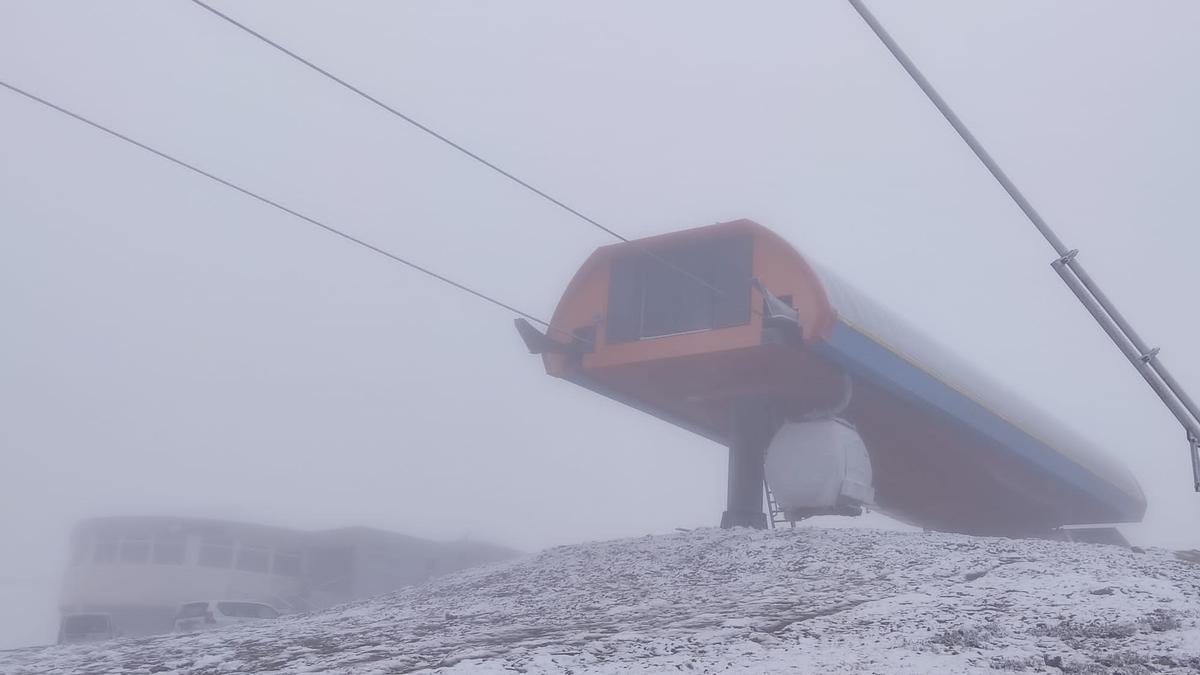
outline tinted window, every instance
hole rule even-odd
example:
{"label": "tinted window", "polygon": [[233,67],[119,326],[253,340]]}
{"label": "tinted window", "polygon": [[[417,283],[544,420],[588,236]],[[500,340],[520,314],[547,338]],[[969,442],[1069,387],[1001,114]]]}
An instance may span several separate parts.
{"label": "tinted window", "polygon": [[154,540],[153,553],[153,562],[157,564],[183,564],[185,561],[186,545],[186,539],[181,536],[160,536]]}
{"label": "tinted window", "polygon": [[299,576],[301,573],[302,557],[299,551],[287,550],[282,549],[275,551],[274,556],[272,570],[273,574],[288,576]]}
{"label": "tinted window", "polygon": [[176,616],[177,619],[196,618],[205,616],[208,610],[208,602],[194,602],[182,605]]}
{"label": "tinted window", "polygon": [[219,602],[216,607],[222,614],[229,617],[274,619],[279,617],[278,612],[269,606],[260,603],[240,602]]}
{"label": "tinted window", "polygon": [[704,285],[711,282],[708,271],[711,265],[708,246],[689,246],[660,253],[659,260],[647,257],[642,260],[641,290],[642,300],[640,337],[652,337],[712,328],[713,290]]}
{"label": "tinted window", "polygon": [[613,260],[610,269],[609,303],[606,324],[606,340],[613,343],[747,324],[750,318],[750,290],[752,270],[752,240],[748,235],[687,244],[668,249],[656,249],[653,253],[635,252]]}
{"label": "tinted window", "polygon": [[262,572],[267,572],[269,567],[270,557],[270,550],[263,548],[242,546],[238,551],[236,564],[236,568],[243,571]]}
{"label": "tinted window", "polygon": [[202,542],[197,559],[198,564],[203,566],[224,568],[231,567],[233,562],[233,545],[232,540],[214,539],[207,539]]}
{"label": "tinted window", "polygon": [[148,562],[150,550],[150,541],[141,539],[124,539],[120,545],[120,562],[128,564],[144,564]]}

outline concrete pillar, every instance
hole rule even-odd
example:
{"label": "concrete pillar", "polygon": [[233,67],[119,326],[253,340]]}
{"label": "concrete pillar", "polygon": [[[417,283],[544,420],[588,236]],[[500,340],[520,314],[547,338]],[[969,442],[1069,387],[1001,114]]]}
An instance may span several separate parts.
{"label": "concrete pillar", "polygon": [[726,528],[741,526],[763,529],[767,528],[767,515],[763,512],[765,451],[777,428],[767,401],[748,399],[734,402],[731,408],[729,447],[727,509],[722,516],[721,527]]}

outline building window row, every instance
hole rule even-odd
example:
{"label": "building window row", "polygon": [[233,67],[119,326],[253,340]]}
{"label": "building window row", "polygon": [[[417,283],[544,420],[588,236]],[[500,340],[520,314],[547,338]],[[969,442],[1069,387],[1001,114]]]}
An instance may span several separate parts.
{"label": "building window row", "polygon": [[[206,537],[200,540],[195,562],[200,566],[214,568],[231,568],[243,571],[298,577],[303,571],[303,552],[296,548],[276,548],[236,542],[231,538]],[[188,564],[187,536],[181,535],[165,535],[152,538],[131,536],[120,537],[99,535],[96,539],[92,552],[91,561],[96,564],[145,564],[178,565]],[[80,563],[87,558],[79,552],[73,558]]]}
{"label": "building window row", "polygon": [[180,536],[160,537],[154,539],[133,537],[102,537],[96,539],[92,558],[93,562],[105,564],[115,563],[132,564],[185,564],[186,539]]}

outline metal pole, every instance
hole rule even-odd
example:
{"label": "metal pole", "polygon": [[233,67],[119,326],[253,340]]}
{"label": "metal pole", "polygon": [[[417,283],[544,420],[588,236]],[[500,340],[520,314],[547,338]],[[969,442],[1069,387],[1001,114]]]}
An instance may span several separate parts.
{"label": "metal pole", "polygon": [[1157,357],[1158,349],[1149,347],[1141,338],[1108,298],[1076,260],[1072,260],[1067,263],[1105,311],[1127,336],[1139,353],[1139,361],[1146,363],[1157,372],[1167,386],[1178,398],[1195,420],[1200,421],[1200,409],[1169,372],[1163,362]]}
{"label": "metal pole", "polygon": [[1151,367],[1150,362],[1141,358],[1138,350],[1128,336],[1121,333],[1116,323],[1104,320],[1105,311],[1096,298],[1090,294],[1080,279],[1076,278],[1066,261],[1061,260],[1051,264],[1054,269],[1106,332],[1112,340],[1125,355],[1184,428],[1187,433],[1193,476],[1194,489],[1200,493],[1200,457],[1195,439],[1200,438],[1200,426],[1161,377],[1157,371]]}
{"label": "metal pole", "polygon": [[1058,254],[1052,266],[1067,285],[1186,430],[1192,462],[1194,489],[1200,491],[1200,408],[1181,387],[1157,356],[1159,350],[1149,348],[1107,296],[1097,285],[1076,258],[1078,251],[1068,248],[975,137],[861,0],[847,0],[850,4],[998,182]]}
{"label": "metal pole", "polygon": [[1138,371],[1177,419],[1189,432],[1200,433],[1200,425],[1190,418],[1189,412],[1173,394],[1155,370],[1149,367],[1148,363],[1142,361],[1136,348],[1126,335],[1121,334],[1114,324],[1102,320],[1104,310],[1095,298],[1088,294],[1081,281],[1073,276],[1072,272],[1064,262],[1059,261],[1051,265],[1085,307],[1098,321],[1112,340],[1131,362],[1135,363]]}
{"label": "metal pole", "polygon": [[1061,257],[1070,251],[969,130],[870,11],[861,0],[848,0],[853,7],[974,153]]}
{"label": "metal pole", "polygon": [[750,398],[733,401],[730,410],[729,451],[727,485],[727,510],[722,514],[721,528],[742,526],[765,530],[768,525],[768,517],[763,512],[763,497],[765,482],[764,470],[765,452],[776,430],[776,426],[768,401]]}

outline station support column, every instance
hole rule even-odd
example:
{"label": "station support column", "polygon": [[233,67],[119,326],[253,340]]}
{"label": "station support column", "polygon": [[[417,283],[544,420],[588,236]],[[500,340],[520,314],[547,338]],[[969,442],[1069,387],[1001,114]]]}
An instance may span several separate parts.
{"label": "station support column", "polygon": [[733,402],[731,413],[729,443],[727,510],[722,515],[721,528],[728,528],[741,526],[762,529],[767,528],[767,517],[763,509],[765,452],[776,430],[769,402],[759,399],[746,399]]}

